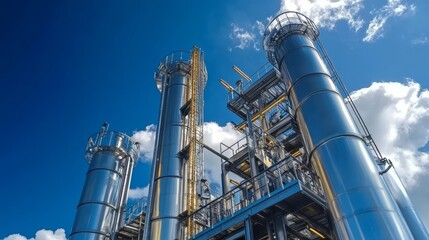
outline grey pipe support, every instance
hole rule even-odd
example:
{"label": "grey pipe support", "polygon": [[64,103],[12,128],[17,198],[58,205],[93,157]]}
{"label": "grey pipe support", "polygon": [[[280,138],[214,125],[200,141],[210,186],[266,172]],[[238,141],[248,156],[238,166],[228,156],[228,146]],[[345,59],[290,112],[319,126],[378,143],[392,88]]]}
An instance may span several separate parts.
{"label": "grey pipe support", "polygon": [[346,108],[342,98],[334,84],[327,68],[313,43],[318,35],[318,31],[313,22],[301,14],[295,13],[284,13],[273,20],[264,34],[264,47],[272,63],[279,68],[288,90],[287,95],[293,108],[309,157],[321,180],[330,211],[333,217],[335,227],[340,239],[413,239],[411,233],[386,185],[378,175],[378,169]]}

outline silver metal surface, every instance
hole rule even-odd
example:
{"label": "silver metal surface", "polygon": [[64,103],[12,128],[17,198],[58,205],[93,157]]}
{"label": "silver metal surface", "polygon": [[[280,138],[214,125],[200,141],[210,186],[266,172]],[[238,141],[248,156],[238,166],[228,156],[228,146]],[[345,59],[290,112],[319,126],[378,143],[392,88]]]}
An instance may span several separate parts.
{"label": "silver metal surface", "polygon": [[[401,211],[403,216],[409,227],[415,239],[420,240],[429,239],[429,234],[424,224],[414,208],[412,203],[408,196],[407,192],[394,167],[392,167],[382,175],[385,181],[397,203]],[[380,166],[383,172],[388,166],[388,164],[381,164]]]}
{"label": "silver metal surface", "polygon": [[121,133],[113,132],[107,132],[107,126],[101,133],[94,136],[89,139],[87,147],[87,159],[90,164],[85,183],[77,210],[73,228],[70,237],[71,240],[90,239],[112,239],[119,226],[121,218],[121,212],[125,207],[125,199],[128,193],[130,172],[134,162],[138,155],[138,146],[133,143],[128,136]]}
{"label": "silver metal surface", "polygon": [[184,147],[184,134],[186,129],[182,119],[181,108],[185,103],[187,99],[188,86],[187,86],[190,75],[190,62],[189,53],[176,53],[176,58],[172,55],[167,56],[165,60],[161,63],[156,74],[156,81],[162,94],[162,105],[158,128],[163,130],[158,136],[157,143],[155,147],[156,156],[154,156],[154,175],[151,200],[150,227],[147,233],[151,239],[176,239],[179,235],[179,214],[184,210],[183,207],[183,167],[182,158],[178,156],[179,152]]}
{"label": "silver metal surface", "polygon": [[264,35],[264,47],[272,64],[278,67],[287,86],[287,95],[291,102],[309,157],[321,180],[338,235],[342,239],[413,239],[412,235],[387,187],[378,174],[378,170],[368,150],[344,104],[342,96],[338,92],[331,78],[328,70],[312,42],[318,37],[318,31],[313,22],[300,13],[288,12],[277,16],[268,27]]}

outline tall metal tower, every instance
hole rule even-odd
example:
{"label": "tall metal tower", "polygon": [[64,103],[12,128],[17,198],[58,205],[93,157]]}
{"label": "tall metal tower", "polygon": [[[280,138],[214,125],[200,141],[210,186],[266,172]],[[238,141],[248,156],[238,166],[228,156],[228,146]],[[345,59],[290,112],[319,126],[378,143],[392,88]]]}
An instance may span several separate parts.
{"label": "tall metal tower", "polygon": [[188,230],[180,233],[179,220],[182,215],[189,215],[199,207],[199,201],[197,193],[197,185],[203,176],[202,141],[203,111],[203,91],[207,79],[207,75],[202,52],[196,46],[190,52],[175,52],[167,56],[160,64],[156,73],[155,78],[158,88],[162,93],[158,129],[152,171],[152,180],[149,195],[149,208],[145,228],[145,235],[151,239],[177,239],[192,235],[195,230],[193,221],[187,221]]}
{"label": "tall metal tower", "polygon": [[368,142],[359,131],[343,101],[343,97],[339,92],[334,83],[335,71],[330,70],[324,63],[330,61],[323,52],[319,53],[316,46],[319,33],[314,23],[304,15],[294,12],[286,12],[276,17],[268,27],[264,35],[264,47],[271,63],[278,68],[287,87],[286,95],[289,99],[305,145],[309,163],[313,166],[321,180],[329,210],[334,222],[336,232],[340,239],[412,239],[413,235],[388,187],[380,174],[375,160],[367,146]]}
{"label": "tall metal tower", "polygon": [[[234,88],[225,79],[220,82],[229,91],[227,107],[243,121],[234,127],[245,136],[232,145],[220,144],[219,152],[203,144],[203,90],[208,77],[201,50],[195,47],[190,51],[172,53],[164,58],[155,74],[156,83],[162,94],[148,200],[133,206],[122,229],[122,211],[126,198],[131,175],[130,168],[135,158],[136,147],[122,134],[113,133],[110,138],[106,138],[107,126],[94,138],[90,138],[87,151],[90,168],[72,234],[71,239],[116,239],[141,240],[143,235],[147,239],[191,239],[195,240],[218,239],[238,240],[269,239],[283,240],[348,239],[429,239],[427,230],[415,210],[391,162],[381,155],[350,96],[318,39],[319,31],[310,19],[297,12],[284,12],[272,20],[264,34],[264,48],[271,62],[249,76],[234,65],[234,70],[242,77]],[[207,184],[203,175],[203,147],[219,157],[222,173],[222,195],[215,199],[205,198],[202,186]]]}

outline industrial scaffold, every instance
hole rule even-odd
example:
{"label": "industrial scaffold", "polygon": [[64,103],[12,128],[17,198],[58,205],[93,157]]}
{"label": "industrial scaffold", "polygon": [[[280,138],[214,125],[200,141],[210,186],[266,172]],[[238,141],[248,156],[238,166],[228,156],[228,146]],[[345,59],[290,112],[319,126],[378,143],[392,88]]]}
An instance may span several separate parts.
{"label": "industrial scaffold", "polygon": [[[155,74],[155,82],[161,94],[161,102],[148,197],[126,207],[133,166],[138,158],[139,146],[123,133],[108,131],[108,124],[104,124],[100,133],[89,138],[86,151],[89,168],[70,238],[74,240],[105,239],[166,239],[247,239],[429,239],[428,231],[414,209],[406,191],[391,162],[381,155],[350,96],[318,38],[319,32],[313,21],[298,12],[285,12],[275,17],[265,30],[263,43],[269,62],[250,77],[236,66],[232,67],[242,78],[233,86],[223,79],[219,81],[228,91],[227,108],[242,120],[234,127],[245,136],[233,145],[221,144],[219,150],[205,146],[203,137],[204,111],[204,88],[208,79],[203,51],[196,46],[186,52],[173,52],[162,60]],[[222,195],[216,199],[212,195],[209,182],[204,176],[203,150],[212,152],[220,159],[219,163],[222,170]]]}

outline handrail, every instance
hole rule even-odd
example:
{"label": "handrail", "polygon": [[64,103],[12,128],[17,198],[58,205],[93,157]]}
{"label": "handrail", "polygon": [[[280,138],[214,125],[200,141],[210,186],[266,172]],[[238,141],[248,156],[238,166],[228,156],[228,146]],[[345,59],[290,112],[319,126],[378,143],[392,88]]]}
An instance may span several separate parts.
{"label": "handrail", "polygon": [[147,197],[142,197],[127,208],[125,214],[125,225],[129,224],[131,222],[137,218],[137,217],[143,213],[146,213],[147,207]]}
{"label": "handrail", "polygon": [[[257,195],[261,198],[268,197],[274,192],[285,187],[285,185],[293,180],[298,180],[304,188],[309,190],[322,199],[323,199],[324,193],[319,183],[318,177],[313,173],[307,169],[302,167],[301,163],[290,156],[273,165],[254,177],[242,182],[240,185],[221,196],[213,200],[205,206],[197,210],[193,214],[182,220],[181,227],[185,227],[187,219],[192,218],[199,226],[198,232],[210,227],[223,220],[233,215],[238,211],[247,207],[258,200]],[[253,187],[258,185],[258,190]]]}

